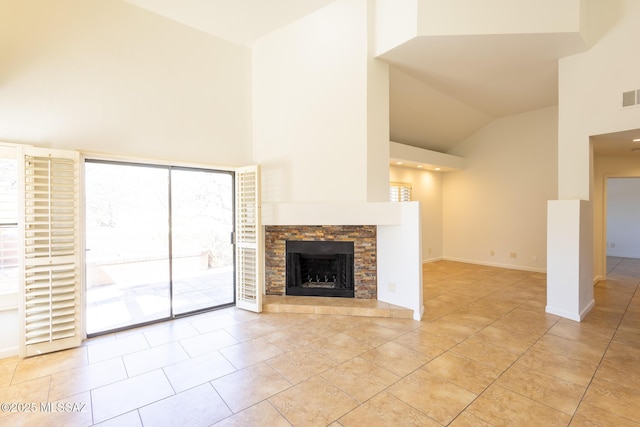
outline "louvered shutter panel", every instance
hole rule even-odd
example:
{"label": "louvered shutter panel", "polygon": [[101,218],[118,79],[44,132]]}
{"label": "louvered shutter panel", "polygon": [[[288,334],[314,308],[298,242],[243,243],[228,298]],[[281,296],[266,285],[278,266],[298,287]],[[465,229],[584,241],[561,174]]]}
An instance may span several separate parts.
{"label": "louvered shutter panel", "polygon": [[390,201],[392,202],[396,202],[400,201],[399,191],[399,187],[394,185],[390,185]]}
{"label": "louvered shutter panel", "polygon": [[402,186],[400,187],[400,191],[399,200],[402,202],[407,202],[411,201],[411,187],[409,186]]}
{"label": "louvered shutter panel", "polygon": [[260,216],[260,178],[258,165],[241,168],[236,171],[236,302],[237,307],[256,312],[261,312],[262,308],[263,278],[263,257],[262,234]]}
{"label": "louvered shutter panel", "polygon": [[82,341],[80,306],[81,301],[79,219],[79,155],[75,152],[29,148],[25,148],[22,157],[24,163],[22,180],[24,200],[21,207],[23,219],[23,256],[21,296],[21,308],[23,331],[21,354],[25,357],[79,346]]}
{"label": "louvered shutter panel", "polygon": [[390,185],[390,202],[406,202],[411,201],[411,188],[410,184],[404,183],[396,183],[392,182]]}

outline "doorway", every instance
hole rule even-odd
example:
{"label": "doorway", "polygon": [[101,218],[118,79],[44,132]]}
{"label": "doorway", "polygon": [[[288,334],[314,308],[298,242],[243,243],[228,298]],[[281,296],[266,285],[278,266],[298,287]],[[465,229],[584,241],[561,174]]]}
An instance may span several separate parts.
{"label": "doorway", "polygon": [[87,160],[85,164],[86,270],[86,326],[89,336],[141,325],[214,308],[230,305],[235,303],[233,230],[234,204],[233,172],[224,171],[93,160]]}
{"label": "doorway", "polygon": [[629,273],[636,277],[640,277],[640,220],[640,177],[606,177],[606,243],[606,267],[607,277],[611,276],[614,270],[619,273]]}
{"label": "doorway", "polygon": [[640,178],[640,129],[631,129],[604,134],[590,136],[593,160],[591,175],[592,182],[591,189],[591,197],[593,201],[593,227],[594,246],[593,273],[595,281],[606,280],[609,268],[607,260],[607,254],[616,256],[621,255],[622,250],[626,251],[624,238],[613,237],[611,232],[607,230],[608,222],[612,221],[607,206],[609,187],[609,183],[612,179],[627,178],[636,179]]}

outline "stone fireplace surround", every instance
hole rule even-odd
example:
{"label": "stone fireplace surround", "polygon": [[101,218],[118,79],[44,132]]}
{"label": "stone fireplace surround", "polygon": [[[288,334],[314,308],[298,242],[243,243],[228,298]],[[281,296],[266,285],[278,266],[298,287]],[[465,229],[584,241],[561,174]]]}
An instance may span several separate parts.
{"label": "stone fireplace surround", "polygon": [[286,254],[285,244],[287,240],[326,241],[354,241],[354,270],[355,292],[354,299],[377,299],[377,227],[373,225],[326,225],[312,226],[290,225],[278,225],[276,226],[265,226],[265,281],[266,295],[285,296]]}

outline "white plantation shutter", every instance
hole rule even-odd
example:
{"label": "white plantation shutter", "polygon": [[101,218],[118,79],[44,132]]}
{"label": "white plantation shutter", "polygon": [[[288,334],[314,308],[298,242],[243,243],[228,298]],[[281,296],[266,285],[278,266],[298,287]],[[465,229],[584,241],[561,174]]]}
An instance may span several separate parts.
{"label": "white plantation shutter", "polygon": [[23,255],[21,297],[22,325],[24,329],[21,353],[23,357],[65,349],[80,345],[82,340],[80,318],[80,245],[78,229],[79,223],[79,154],[74,152],[31,148],[25,148],[21,157],[23,164],[22,185],[24,198],[21,208],[23,219]]}
{"label": "white plantation shutter", "polygon": [[406,183],[391,182],[390,185],[390,202],[406,202],[411,201],[411,184]]}
{"label": "white plantation shutter", "polygon": [[263,258],[262,235],[260,216],[260,178],[258,165],[241,168],[236,171],[236,259],[237,263],[236,270],[236,303],[237,307],[260,313],[262,309],[263,277]]}

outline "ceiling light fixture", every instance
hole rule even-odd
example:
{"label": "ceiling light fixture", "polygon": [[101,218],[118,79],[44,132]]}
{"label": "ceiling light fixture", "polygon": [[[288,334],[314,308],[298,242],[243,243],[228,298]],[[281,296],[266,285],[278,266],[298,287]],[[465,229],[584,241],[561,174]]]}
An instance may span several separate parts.
{"label": "ceiling light fixture", "polygon": [[424,166],[422,165],[417,165],[417,168],[421,168]]}
{"label": "ceiling light fixture", "polygon": [[435,171],[439,171],[442,169],[438,167],[437,168],[436,166]]}
{"label": "ceiling light fixture", "polygon": [[395,163],[398,165],[402,165],[404,163],[400,161],[399,161]]}
{"label": "ceiling light fixture", "polygon": [[634,141],[632,142],[640,142],[640,138],[636,138],[632,140]]}

